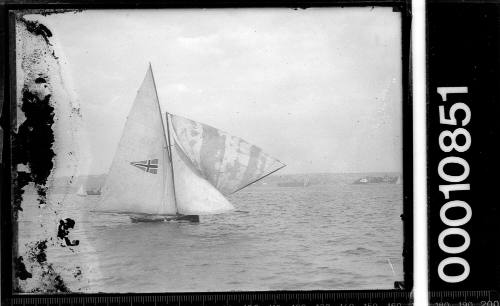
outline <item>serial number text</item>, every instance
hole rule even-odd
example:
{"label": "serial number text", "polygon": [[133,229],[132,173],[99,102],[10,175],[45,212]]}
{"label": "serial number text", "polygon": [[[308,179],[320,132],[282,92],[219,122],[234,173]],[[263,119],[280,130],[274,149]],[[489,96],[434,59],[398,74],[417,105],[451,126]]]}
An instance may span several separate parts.
{"label": "serial number text", "polygon": [[[471,119],[471,110],[465,102],[456,102],[452,104],[448,101],[448,95],[455,94],[468,94],[468,87],[438,87],[437,92],[441,97],[441,102],[438,108],[441,131],[438,138],[439,149],[447,155],[439,161],[437,172],[443,182],[439,186],[439,190],[443,195],[445,202],[440,209],[440,220],[447,227],[438,236],[439,249],[448,255],[439,264],[437,270],[440,279],[448,283],[458,283],[464,281],[470,275],[470,267],[468,261],[459,255],[470,247],[471,240],[467,231],[462,228],[471,219],[472,213],[471,206],[460,198],[463,193],[470,190],[470,185],[467,181],[470,171],[470,164],[462,155],[471,148],[471,133],[466,129]],[[457,235],[462,237],[463,243],[458,246],[450,246],[445,243],[445,237]],[[445,273],[445,268],[449,265],[460,265],[464,271],[458,275],[449,275]],[[447,212],[458,209],[464,210],[463,217],[456,219],[450,218]],[[452,172],[448,171],[450,167],[461,170]],[[461,114],[461,119],[457,118],[457,114]]]}

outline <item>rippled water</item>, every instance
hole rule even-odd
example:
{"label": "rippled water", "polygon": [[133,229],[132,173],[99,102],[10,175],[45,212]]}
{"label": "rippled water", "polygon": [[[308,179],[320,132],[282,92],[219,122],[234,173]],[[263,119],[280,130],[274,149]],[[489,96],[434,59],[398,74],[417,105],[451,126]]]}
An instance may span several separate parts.
{"label": "rippled water", "polygon": [[368,185],[334,184],[305,187],[250,187],[228,198],[238,210],[230,213],[212,216],[201,216],[200,223],[131,223],[129,217],[90,212],[100,197],[96,196],[53,195],[51,199],[53,214],[41,211],[36,205],[26,205],[20,217],[19,229],[20,249],[23,253],[25,242],[56,233],[58,219],[70,217],[77,222],[69,238],[80,240],[80,245],[71,249],[60,247],[57,241],[49,245],[48,260],[68,274],[70,266],[82,267],[82,276],[67,281],[72,290],[111,292],[218,291],[238,290],[319,289],[358,289],[393,288],[394,281],[403,279],[402,258],[402,185],[379,184]]}

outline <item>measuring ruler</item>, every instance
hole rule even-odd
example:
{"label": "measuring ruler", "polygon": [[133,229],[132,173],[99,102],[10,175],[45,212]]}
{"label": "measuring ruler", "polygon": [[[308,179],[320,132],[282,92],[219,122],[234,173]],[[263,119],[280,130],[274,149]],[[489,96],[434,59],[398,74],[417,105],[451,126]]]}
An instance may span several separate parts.
{"label": "measuring ruler", "polygon": [[11,306],[134,306],[164,306],[168,305],[183,306],[199,305],[208,306],[334,306],[402,306],[411,304],[410,292],[395,290],[377,290],[373,291],[339,291],[285,292],[237,292],[229,293],[155,294],[130,294],[116,295],[110,294],[86,295],[33,296],[29,295],[12,297],[9,301]]}
{"label": "measuring ruler", "polygon": [[475,291],[434,291],[429,292],[430,306],[473,306],[477,305],[486,306],[500,306],[500,296],[498,291],[482,290],[477,290]]}

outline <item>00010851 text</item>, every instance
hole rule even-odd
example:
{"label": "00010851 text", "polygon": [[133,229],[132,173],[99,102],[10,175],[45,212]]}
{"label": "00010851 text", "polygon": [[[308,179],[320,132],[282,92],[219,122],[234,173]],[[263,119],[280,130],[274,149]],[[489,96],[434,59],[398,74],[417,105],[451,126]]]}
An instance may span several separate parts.
{"label": "00010851 text", "polygon": [[[441,126],[447,125],[452,126],[462,126],[457,127],[453,130],[442,130],[439,135],[439,146],[442,151],[451,155],[440,160],[438,167],[438,173],[440,178],[447,183],[452,184],[440,184],[439,189],[443,194],[445,200],[449,200],[440,208],[440,220],[448,227],[441,232],[438,237],[439,248],[448,255],[450,254],[454,255],[462,253],[467,250],[470,244],[470,237],[467,231],[461,228],[471,219],[472,214],[472,210],[470,206],[467,202],[456,199],[450,200],[450,195],[453,191],[453,198],[461,193],[454,193],[458,191],[470,191],[470,183],[463,183],[468,178],[470,171],[470,165],[465,159],[459,156],[453,156],[468,151],[471,145],[471,136],[468,130],[465,128],[470,121],[471,117],[471,111],[467,104],[461,102],[457,102],[450,105],[439,105],[439,117]],[[450,256],[443,259],[438,266],[438,274],[440,279],[448,283],[456,283],[464,281],[470,273],[470,267],[467,260],[458,256]],[[438,87],[437,90],[441,97],[443,102],[447,102],[447,94],[468,94],[468,87]],[[463,243],[458,246],[448,246],[445,242],[445,238],[452,235],[460,235],[463,239]],[[459,275],[449,275],[445,273],[445,267],[453,264],[462,266],[463,272]],[[465,215],[458,219],[451,219],[447,217],[447,212],[453,208],[458,209],[464,209]],[[457,173],[450,174],[445,171],[445,166],[458,166],[461,170]],[[460,121],[455,117],[458,111],[463,112],[464,116]],[[463,138],[463,141],[458,142],[458,138]]]}

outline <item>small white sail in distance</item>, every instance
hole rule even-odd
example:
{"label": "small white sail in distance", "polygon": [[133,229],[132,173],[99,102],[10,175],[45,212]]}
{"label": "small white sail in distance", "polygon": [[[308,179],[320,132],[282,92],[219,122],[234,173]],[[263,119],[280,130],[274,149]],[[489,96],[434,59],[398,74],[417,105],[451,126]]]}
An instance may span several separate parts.
{"label": "small white sail in distance", "polygon": [[80,196],[85,196],[87,195],[84,189],[83,185],[80,185],[79,190],[78,188],[77,195]]}
{"label": "small white sail in distance", "polygon": [[284,164],[266,154],[259,148],[241,139],[204,124],[178,116],[166,113],[164,125],[162,118],[151,66],[139,90],[129,115],[105,184],[101,204],[95,210],[135,214],[170,215],[176,214],[191,215],[199,215],[221,213],[235,208],[224,196],[233,193],[284,167]]}

